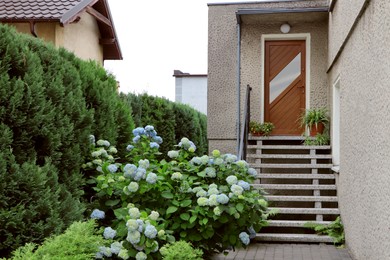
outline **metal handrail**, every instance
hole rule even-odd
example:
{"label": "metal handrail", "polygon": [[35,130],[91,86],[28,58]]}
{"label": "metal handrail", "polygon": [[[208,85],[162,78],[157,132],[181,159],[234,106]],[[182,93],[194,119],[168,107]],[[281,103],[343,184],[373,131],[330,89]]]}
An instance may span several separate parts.
{"label": "metal handrail", "polygon": [[248,137],[249,130],[250,112],[250,92],[252,89],[248,83],[246,91],[246,96],[244,106],[245,104],[244,113],[244,121],[242,125],[241,137],[240,139],[239,150],[238,159],[241,160],[246,160],[247,149]]}

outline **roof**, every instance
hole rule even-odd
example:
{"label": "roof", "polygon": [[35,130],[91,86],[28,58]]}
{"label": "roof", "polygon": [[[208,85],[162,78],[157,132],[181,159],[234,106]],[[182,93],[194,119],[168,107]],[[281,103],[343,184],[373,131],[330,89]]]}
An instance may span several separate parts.
{"label": "roof", "polygon": [[58,22],[63,26],[76,21],[83,12],[87,12],[96,18],[101,36],[100,42],[103,46],[103,59],[122,59],[122,55],[109,8],[107,0],[0,0],[1,7],[0,10],[0,22]]}
{"label": "roof", "polygon": [[189,77],[207,77],[207,74],[195,74],[185,73],[179,70],[174,70],[173,78],[174,77],[178,78]]}

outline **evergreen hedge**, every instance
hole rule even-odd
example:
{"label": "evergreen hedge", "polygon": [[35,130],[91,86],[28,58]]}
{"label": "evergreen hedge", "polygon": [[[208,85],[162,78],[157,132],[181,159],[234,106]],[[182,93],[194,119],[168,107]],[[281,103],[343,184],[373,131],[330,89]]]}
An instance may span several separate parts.
{"label": "evergreen hedge", "polygon": [[84,209],[82,198],[85,179],[80,170],[88,154],[89,135],[93,134],[98,138],[108,139],[114,143],[128,143],[131,139],[131,131],[134,127],[130,108],[121,101],[116,90],[117,85],[115,79],[96,63],[82,61],[64,49],[57,50],[54,46],[46,44],[39,40],[26,35],[19,34],[9,27],[0,24],[0,185],[0,255],[5,255],[26,242],[40,242],[46,235],[57,234],[70,225],[73,221],[81,219]]}
{"label": "evergreen hedge", "polygon": [[208,153],[207,133],[207,117],[202,113],[187,105],[173,102],[164,98],[152,96],[145,94],[137,95],[132,93],[126,94],[121,93],[121,97],[124,101],[131,109],[133,113],[133,119],[136,126],[145,126],[149,124],[154,126],[156,130],[163,139],[164,141],[159,151],[166,155],[172,146],[180,142],[181,138],[186,137],[193,141],[197,147],[196,154],[201,155]]}

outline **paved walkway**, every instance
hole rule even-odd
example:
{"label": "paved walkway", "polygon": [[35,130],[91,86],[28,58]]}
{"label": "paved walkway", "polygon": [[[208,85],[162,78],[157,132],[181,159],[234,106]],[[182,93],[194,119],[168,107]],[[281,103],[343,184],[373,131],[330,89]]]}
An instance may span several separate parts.
{"label": "paved walkway", "polygon": [[322,244],[267,244],[253,243],[246,249],[235,250],[235,252],[231,251],[226,256],[222,254],[213,257],[213,260],[241,260],[245,259],[266,260],[352,260],[348,253],[348,249],[339,249],[332,245]]}

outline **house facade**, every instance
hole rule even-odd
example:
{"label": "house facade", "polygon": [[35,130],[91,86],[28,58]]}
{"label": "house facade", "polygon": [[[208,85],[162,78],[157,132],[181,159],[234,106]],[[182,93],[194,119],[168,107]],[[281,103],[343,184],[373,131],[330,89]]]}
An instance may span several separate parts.
{"label": "house facade", "polygon": [[274,136],[300,136],[304,130],[299,128],[297,120],[304,109],[325,107],[329,110],[331,118],[330,127],[333,169],[336,174],[338,205],[345,229],[347,246],[355,259],[390,259],[390,206],[389,172],[390,136],[386,123],[390,116],[390,93],[389,89],[390,71],[390,49],[388,45],[390,38],[390,2],[386,0],[356,0],[352,1],[332,0],[281,0],[273,1],[209,4],[208,99],[208,136],[210,151],[217,148],[224,152],[238,153],[245,111],[247,85],[251,86],[250,97],[250,120],[275,123]]}
{"label": "house facade", "polygon": [[21,2],[16,0],[1,0],[0,18],[0,22],[8,24],[15,27],[20,32],[28,34],[42,39],[53,44],[55,47],[63,47],[68,50],[73,52],[79,57],[85,60],[94,60],[103,65],[104,60],[113,60],[122,59],[122,55],[107,0],[79,0],[57,1],[38,0],[34,1],[25,1]]}
{"label": "house facade", "polygon": [[175,76],[175,102],[177,102],[189,105],[201,112],[207,115],[207,74],[196,74],[184,73],[179,70],[174,70],[173,78]]}

